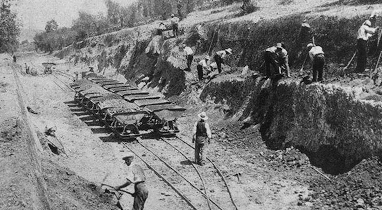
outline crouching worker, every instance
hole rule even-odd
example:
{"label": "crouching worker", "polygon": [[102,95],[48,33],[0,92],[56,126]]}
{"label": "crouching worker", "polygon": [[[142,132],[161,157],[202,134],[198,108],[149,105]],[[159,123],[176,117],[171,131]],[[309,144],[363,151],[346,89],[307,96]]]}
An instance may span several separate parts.
{"label": "crouching worker", "polygon": [[200,165],[204,165],[206,157],[205,154],[208,147],[208,144],[210,144],[211,135],[211,131],[209,125],[206,121],[208,118],[205,112],[203,112],[198,115],[199,119],[195,124],[193,130],[193,136],[192,140],[193,144],[195,141],[195,163]]}
{"label": "crouching worker", "polygon": [[324,53],[321,47],[319,46],[317,46],[311,43],[310,42],[307,46],[307,47],[309,51],[309,56],[312,62],[313,70],[313,77],[312,82],[323,81],[323,70],[325,63],[325,58]]}
{"label": "crouching worker", "polygon": [[130,153],[125,154],[122,159],[124,160],[127,167],[128,168],[126,176],[126,182],[119,186],[114,187],[117,191],[130,185],[130,184],[134,184],[135,193],[131,195],[134,197],[134,201],[132,210],[143,210],[145,202],[148,197],[148,190],[145,183],[146,178],[143,170],[139,165],[133,164],[134,155]]}
{"label": "crouching worker", "polygon": [[[281,68],[282,67],[285,69],[287,78],[288,77],[290,77],[290,72],[288,60],[288,54],[284,47],[283,47],[281,43],[277,43],[277,44],[278,45],[267,48],[264,53],[264,59],[266,70],[266,76],[269,78],[273,76],[274,75],[282,75]],[[275,73],[273,75],[270,69],[270,68],[272,64],[273,70],[274,68]]]}
{"label": "crouching worker", "polygon": [[198,62],[197,69],[198,77],[199,81],[202,81],[204,78],[204,71],[209,71],[209,62],[210,58],[211,57],[207,56],[205,58]]}

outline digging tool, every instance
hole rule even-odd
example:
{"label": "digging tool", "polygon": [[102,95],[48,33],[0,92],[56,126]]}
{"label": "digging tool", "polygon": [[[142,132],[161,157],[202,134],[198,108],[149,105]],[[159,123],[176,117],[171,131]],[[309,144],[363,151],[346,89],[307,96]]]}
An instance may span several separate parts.
{"label": "digging tool", "polygon": [[[106,184],[102,183],[101,186],[106,186],[111,188],[112,189],[111,192],[115,193],[117,195],[121,194],[118,192],[121,192],[129,194],[132,196],[134,196],[134,193],[119,189],[120,190],[116,190],[113,186]],[[117,196],[118,200],[122,195],[119,195],[121,196]],[[107,190],[109,190],[108,188]]]}
{"label": "digging tool", "polygon": [[327,179],[331,182],[332,182],[334,181],[327,176],[312,166],[310,167],[322,176]]}
{"label": "digging tool", "polygon": [[381,57],[382,51],[380,51],[377,61],[377,62],[374,69],[373,73],[377,73],[377,68]]}
{"label": "digging tool", "polygon": [[345,75],[345,72],[350,65],[354,58],[357,53],[357,52],[356,50],[352,57],[348,63],[342,70],[342,71]]}
{"label": "digging tool", "polygon": [[308,53],[305,58],[303,62],[302,66],[299,72],[299,75],[302,76],[303,75],[303,71],[305,63],[309,55],[309,53]]}

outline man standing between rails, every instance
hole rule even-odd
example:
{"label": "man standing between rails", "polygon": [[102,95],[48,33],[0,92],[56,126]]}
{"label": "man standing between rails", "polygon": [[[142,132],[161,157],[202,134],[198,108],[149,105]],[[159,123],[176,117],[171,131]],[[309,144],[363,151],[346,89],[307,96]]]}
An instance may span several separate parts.
{"label": "man standing between rails", "polygon": [[182,47],[185,53],[185,55],[187,62],[187,70],[190,71],[191,71],[191,67],[190,69],[193,59],[194,53],[192,49],[190,48],[192,47],[187,46],[184,44],[183,43]]}
{"label": "man standing between rails", "polygon": [[209,124],[206,121],[208,118],[205,112],[203,112],[198,115],[199,119],[195,124],[193,130],[193,136],[192,140],[193,144],[195,141],[195,163],[200,165],[204,165],[206,157],[205,156],[206,150],[207,152],[208,145],[210,142],[211,136],[211,132]]}
{"label": "man standing between rails", "polygon": [[272,74],[270,70],[270,65],[272,65],[276,74],[281,74],[281,67],[285,65],[286,75],[287,77],[291,77],[290,75],[290,71],[288,61],[288,54],[284,47],[283,49],[282,43],[277,43],[276,46],[273,46],[266,49],[264,53],[264,59],[266,70],[266,75],[269,79],[272,75]]}
{"label": "man standing between rails", "polygon": [[126,176],[127,181],[123,184],[115,187],[117,191],[132,184],[134,184],[135,193],[131,195],[134,197],[134,201],[132,210],[143,210],[145,202],[148,197],[148,190],[145,184],[146,178],[143,170],[139,165],[133,164],[134,155],[130,153],[126,153],[122,158],[125,162],[128,168]]}
{"label": "man standing between rails", "polygon": [[217,65],[218,70],[219,74],[223,71],[222,70],[221,64],[224,63],[224,60],[227,56],[232,54],[232,50],[231,48],[227,48],[227,49],[219,51],[216,52],[214,56],[214,59]]}
{"label": "man standing between rails", "polygon": [[171,18],[170,20],[174,36],[174,37],[178,37],[179,33],[178,35],[179,31],[178,27],[179,23],[179,18],[177,17],[173,14],[171,14]]}
{"label": "man standing between rails", "polygon": [[359,29],[358,31],[357,40],[357,49],[358,53],[356,71],[357,73],[361,73],[365,71],[367,60],[367,42],[368,38],[374,34],[379,28],[380,27],[373,28],[372,29],[370,20],[366,20]]}
{"label": "man standing between rails", "polygon": [[[307,47],[309,51],[309,56],[312,62],[313,66],[313,78],[312,82],[323,81],[323,70],[325,62],[325,58],[324,53],[321,47],[319,46],[314,45],[313,43],[309,43],[307,46]],[[317,77],[318,75],[318,79],[317,81]]]}
{"label": "man standing between rails", "polygon": [[208,54],[205,58],[198,62],[197,69],[198,77],[199,81],[202,81],[204,78],[204,70],[207,71],[208,71],[209,65],[210,56],[209,58]]}

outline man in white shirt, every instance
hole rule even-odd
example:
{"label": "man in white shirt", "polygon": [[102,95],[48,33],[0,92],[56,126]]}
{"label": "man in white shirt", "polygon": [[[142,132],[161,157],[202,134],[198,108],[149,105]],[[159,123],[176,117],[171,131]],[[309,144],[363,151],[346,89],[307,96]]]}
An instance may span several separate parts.
{"label": "man in white shirt", "polygon": [[189,71],[192,69],[190,68],[193,60],[194,51],[193,53],[193,51],[190,47],[185,45],[184,43],[182,46],[184,53],[185,51],[185,55],[187,62],[187,70]]}
{"label": "man in white shirt", "polygon": [[179,18],[177,17],[173,14],[171,14],[171,18],[170,20],[172,27],[173,33],[175,37],[178,37],[178,30]]}
{"label": "man in white shirt", "polygon": [[122,185],[114,187],[117,191],[130,185],[130,184],[134,184],[135,193],[131,195],[134,197],[133,210],[143,210],[145,202],[148,197],[148,190],[145,184],[146,178],[143,170],[139,165],[133,164],[134,155],[130,153],[126,153],[122,158],[125,162],[128,168],[128,173],[124,175],[126,175],[126,180]]}
{"label": "man in white shirt", "polygon": [[366,20],[359,29],[358,31],[357,38],[357,49],[358,53],[357,62],[356,72],[361,73],[365,71],[367,60],[367,44],[368,38],[372,36],[377,31],[379,27],[373,28],[371,26],[371,22],[368,20]]}
{"label": "man in white shirt", "polygon": [[218,70],[219,74],[223,71],[222,70],[221,64],[224,63],[224,60],[227,56],[232,54],[232,50],[231,48],[227,48],[227,49],[219,51],[216,52],[214,56],[214,59],[217,65]]}
{"label": "man in white shirt", "polygon": [[317,46],[311,43],[310,42],[307,46],[307,47],[309,51],[309,56],[312,62],[313,66],[313,77],[312,82],[323,81],[323,70],[325,63],[325,58],[324,53],[321,47],[319,46]]}
{"label": "man in white shirt", "polygon": [[198,61],[197,69],[198,77],[199,81],[202,81],[204,77],[204,71],[208,71],[209,66],[209,62],[210,58],[211,57],[207,56],[206,57],[199,62]]}
{"label": "man in white shirt", "polygon": [[205,112],[201,112],[203,113],[198,114],[199,120],[194,124],[193,131],[193,136],[192,140],[193,144],[195,141],[195,163],[202,165],[206,164],[205,163],[206,156],[205,155],[208,145],[212,136],[209,124],[206,122],[208,118]]}

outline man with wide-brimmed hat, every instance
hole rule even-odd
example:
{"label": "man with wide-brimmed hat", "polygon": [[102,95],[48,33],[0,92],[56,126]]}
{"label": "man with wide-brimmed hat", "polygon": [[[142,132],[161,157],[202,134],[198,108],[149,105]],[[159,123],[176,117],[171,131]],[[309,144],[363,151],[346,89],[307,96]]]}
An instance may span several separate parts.
{"label": "man with wide-brimmed hat", "polygon": [[206,122],[208,118],[205,112],[200,112],[202,113],[198,114],[199,119],[195,124],[193,130],[193,136],[192,140],[195,145],[195,163],[202,165],[206,164],[205,163],[205,158],[206,160],[205,154],[212,135],[211,132],[209,124]]}
{"label": "man with wide-brimmed hat", "polygon": [[173,14],[171,14],[171,16],[170,20],[173,32],[174,37],[178,37],[179,33],[179,18],[177,17]]}
{"label": "man with wide-brimmed hat", "polygon": [[133,210],[143,210],[144,208],[144,204],[148,196],[148,190],[145,184],[146,178],[143,170],[140,166],[133,163],[134,158],[134,154],[130,153],[125,153],[122,157],[122,158],[125,162],[128,168],[128,172],[126,175],[126,181],[124,184],[114,187],[117,191],[130,185],[130,184],[134,184],[135,193],[131,195],[134,197]]}
{"label": "man with wide-brimmed hat", "polygon": [[216,52],[213,58],[214,58],[215,62],[216,62],[219,74],[223,71],[222,70],[221,64],[225,63],[224,62],[224,60],[227,56],[232,54],[232,50],[231,48],[227,48],[227,49],[219,51]]}

